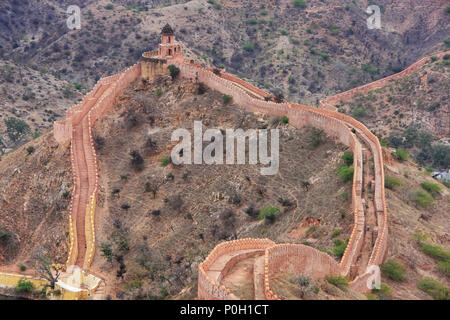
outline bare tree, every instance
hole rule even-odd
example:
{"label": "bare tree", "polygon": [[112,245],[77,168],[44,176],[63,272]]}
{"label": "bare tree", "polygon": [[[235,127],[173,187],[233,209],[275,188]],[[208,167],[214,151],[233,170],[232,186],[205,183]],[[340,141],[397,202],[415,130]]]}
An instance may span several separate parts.
{"label": "bare tree", "polygon": [[35,262],[35,271],[39,274],[40,278],[47,280],[50,284],[48,285],[51,289],[55,289],[55,285],[58,280],[61,273],[60,269],[58,265],[53,263],[51,258],[49,254],[42,248],[38,248],[32,256]]}

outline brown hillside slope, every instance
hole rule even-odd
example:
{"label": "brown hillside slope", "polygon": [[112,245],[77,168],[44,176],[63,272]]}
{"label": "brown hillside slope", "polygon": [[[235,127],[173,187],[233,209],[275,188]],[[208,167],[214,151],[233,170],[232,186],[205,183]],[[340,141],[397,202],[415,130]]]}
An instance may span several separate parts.
{"label": "brown hillside slope", "polygon": [[[68,224],[68,210],[72,188],[70,161],[70,152],[67,145],[58,145],[54,139],[51,131],[13,152],[2,157],[0,164],[0,232],[3,236],[0,240],[0,265],[14,264],[20,262],[26,264],[34,251],[38,247],[43,247],[48,250],[55,262],[64,263],[66,259],[69,245]],[[30,147],[36,148],[33,153],[29,154],[26,149]]]}
{"label": "brown hillside slope", "polygon": [[[100,182],[96,218],[98,246],[93,266],[94,270],[110,275],[109,283],[115,284],[118,298],[142,298],[161,297],[167,294],[171,297],[196,297],[197,266],[218,242],[229,239],[251,237],[267,237],[280,242],[308,243],[317,248],[330,250],[333,245],[332,230],[342,229],[342,240],[350,235],[352,224],[351,214],[341,215],[349,210],[349,203],[342,194],[350,191],[351,184],[339,181],[336,170],[345,147],[327,141],[312,149],[307,142],[311,133],[306,129],[298,130],[261,114],[248,113],[234,105],[224,106],[222,95],[209,89],[202,95],[197,94],[197,85],[181,79],[170,85],[161,84],[147,87],[136,85],[129,87],[113,110],[95,125],[94,136],[97,146]],[[202,120],[205,127],[222,128],[251,128],[278,127],[280,131],[280,172],[274,176],[260,176],[258,165],[218,166],[199,165],[161,166],[161,160],[168,155],[174,143],[170,143],[170,135],[175,128],[192,128],[193,120]],[[257,211],[269,205],[280,208],[281,214],[272,225],[251,216],[250,205]],[[122,256],[127,271],[122,281],[114,277],[121,264],[113,257],[112,264],[106,261],[104,252],[109,246],[115,255]],[[144,159],[143,168],[131,164],[131,151],[137,151]],[[320,219],[320,224],[313,228],[301,223],[308,218]],[[312,184],[307,192],[300,181],[308,181]]]}

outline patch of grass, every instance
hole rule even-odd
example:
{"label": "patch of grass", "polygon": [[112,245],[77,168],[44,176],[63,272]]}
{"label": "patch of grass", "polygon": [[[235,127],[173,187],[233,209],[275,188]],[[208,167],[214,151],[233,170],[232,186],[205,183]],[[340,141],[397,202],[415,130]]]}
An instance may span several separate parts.
{"label": "patch of grass", "polygon": [[342,166],[338,169],[338,175],[342,180],[346,182],[351,180],[353,178],[354,170],[354,169],[349,167],[346,165]]}
{"label": "patch of grass", "polygon": [[432,296],[434,300],[448,300],[450,299],[449,294],[449,290],[442,284],[438,281],[432,278],[428,277],[425,277],[417,283],[417,287],[421,290]]}
{"label": "patch of grass", "polygon": [[432,196],[427,192],[424,190],[420,190],[420,189],[413,192],[410,197],[412,201],[416,203],[417,206],[424,208],[428,208],[432,206],[434,202],[434,200]]}
{"label": "patch of grass", "polygon": [[341,230],[340,229],[336,229],[332,232],[331,237],[333,238],[339,236],[341,234]]}
{"label": "patch of grass", "polygon": [[394,151],[393,154],[399,161],[404,161],[408,159],[409,157],[409,156],[408,152],[404,149],[398,149]]}
{"label": "patch of grass", "polygon": [[348,238],[345,242],[339,239],[334,239],[334,245],[332,249],[334,254],[338,257],[341,258],[343,255],[347,247],[348,242]]}
{"label": "patch of grass", "polygon": [[24,279],[20,279],[15,288],[15,291],[18,293],[29,293],[33,291],[34,287],[33,283],[30,281],[23,278]]}
{"label": "patch of grass", "polygon": [[440,185],[436,183],[430,182],[424,182],[422,183],[421,184],[422,188],[431,194],[434,198],[440,194],[440,192],[442,189]]}
{"label": "patch of grass", "polygon": [[303,9],[307,7],[307,5],[305,1],[303,0],[294,0],[292,3],[294,6],[295,7]]}
{"label": "patch of grass", "polygon": [[280,209],[274,206],[267,206],[261,210],[258,215],[258,218],[261,220],[266,220],[266,221],[271,223],[272,222],[277,218],[280,213]]}
{"label": "patch of grass", "polygon": [[165,167],[169,164],[171,160],[170,161],[170,157],[166,156],[164,157],[160,160],[160,165],[161,167]]}
{"label": "patch of grass", "polygon": [[389,286],[385,284],[381,284],[380,287],[380,289],[372,289],[372,294],[376,295],[377,299],[374,300],[391,300],[392,298],[392,290]]}
{"label": "patch of grass", "polygon": [[223,95],[223,101],[224,105],[227,105],[231,103],[233,99],[232,96],[228,95]]}
{"label": "patch of grass", "polygon": [[396,188],[394,187],[400,186],[402,185],[401,180],[395,177],[387,176],[385,176],[385,187],[392,190]]}
{"label": "patch of grass", "polygon": [[419,240],[418,245],[422,252],[431,257],[438,260],[445,261],[450,261],[450,252],[441,247],[441,246],[426,242],[420,241]]}
{"label": "patch of grass", "polygon": [[388,260],[387,262],[381,265],[381,268],[383,275],[395,281],[402,281],[406,279],[405,270],[405,268],[403,264],[394,260]]}
{"label": "patch of grass", "polygon": [[341,159],[343,159],[346,165],[349,166],[353,164],[354,160],[354,158],[353,153],[348,152],[344,153],[341,157]]}
{"label": "patch of grass", "polygon": [[346,290],[348,286],[349,282],[349,281],[347,278],[347,277],[339,275],[334,276],[332,275],[328,275],[327,277],[326,275],[326,280],[331,284],[337,287],[342,290]]}
{"label": "patch of grass", "polygon": [[109,10],[113,10],[114,9],[114,5],[110,3],[111,4],[107,4],[105,7],[105,9]]}
{"label": "patch of grass", "polygon": [[287,124],[289,122],[289,118],[286,116],[282,116],[280,119],[281,122],[285,124]]}

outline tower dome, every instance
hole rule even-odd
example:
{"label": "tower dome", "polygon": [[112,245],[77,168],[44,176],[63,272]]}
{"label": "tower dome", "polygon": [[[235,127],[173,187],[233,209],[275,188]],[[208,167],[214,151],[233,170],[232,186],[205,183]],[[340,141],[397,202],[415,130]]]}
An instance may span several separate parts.
{"label": "tower dome", "polygon": [[173,35],[174,33],[174,32],[171,26],[167,23],[162,29],[161,34],[164,35]]}

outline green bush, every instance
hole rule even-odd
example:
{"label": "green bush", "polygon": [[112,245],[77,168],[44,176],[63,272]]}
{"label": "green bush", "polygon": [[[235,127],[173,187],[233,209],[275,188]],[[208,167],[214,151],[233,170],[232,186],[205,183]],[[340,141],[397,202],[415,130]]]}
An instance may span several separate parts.
{"label": "green bush", "polygon": [[332,249],[334,254],[338,257],[341,258],[343,255],[347,247],[348,241],[347,239],[345,242],[339,239],[334,239],[334,245]]}
{"label": "green bush", "polygon": [[112,4],[107,4],[105,7],[105,9],[110,10],[114,9],[114,5]]}
{"label": "green bush", "polygon": [[392,298],[392,292],[391,288],[387,285],[385,284],[381,284],[380,287],[380,289],[372,289],[372,293],[376,295],[377,299],[375,300],[391,300]]}
{"label": "green bush", "polygon": [[366,110],[362,107],[358,107],[352,110],[352,115],[357,118],[360,118],[365,116],[366,114]]}
{"label": "green bush", "polygon": [[437,263],[437,267],[439,271],[443,273],[445,276],[450,277],[450,260],[445,260],[447,261],[440,261]]}
{"label": "green bush", "polygon": [[223,101],[224,105],[227,105],[231,103],[233,99],[232,96],[228,95],[224,95],[223,97]]}
{"label": "green bush", "polygon": [[417,283],[417,287],[431,296],[436,300],[448,300],[450,299],[449,295],[449,291],[446,287],[436,280],[432,278],[428,277],[425,277]]}
{"label": "green bush", "polygon": [[23,278],[24,279],[20,279],[14,290],[18,293],[28,293],[32,291],[33,291],[34,287],[33,283],[30,281]]}
{"label": "green bush", "polygon": [[280,209],[276,207],[272,206],[267,206],[261,210],[258,215],[258,218],[261,220],[265,219],[268,222],[273,222],[278,216],[280,212]]}
{"label": "green bush", "polygon": [[310,128],[308,134],[307,139],[307,143],[312,147],[316,147],[323,143],[325,139],[326,136],[324,131],[320,129],[314,128]]}
{"label": "green bush", "polygon": [[400,263],[394,260],[390,260],[385,263],[381,265],[381,268],[383,275],[395,281],[402,281],[406,279],[405,270],[405,266]]}
{"label": "green bush", "polygon": [[418,241],[419,249],[420,247],[421,251],[433,258],[438,260],[445,261],[450,261],[450,252],[441,247],[441,246],[426,242],[422,241]]}
{"label": "green bush", "polygon": [[424,208],[428,208],[429,207],[433,204],[434,200],[432,196],[427,192],[423,190],[417,190],[413,192],[411,196],[411,200],[415,202],[417,206]]}
{"label": "green bush", "polygon": [[389,176],[385,176],[385,187],[392,190],[396,188],[394,187],[401,186],[401,184],[402,184],[400,179],[393,177]]}
{"label": "green bush", "polygon": [[300,8],[303,9],[307,7],[307,5],[305,1],[303,0],[294,0],[293,3],[294,7]]}
{"label": "green bush", "polygon": [[354,169],[349,167],[346,165],[339,167],[338,173],[339,177],[344,181],[349,181],[353,178],[354,170]]}
{"label": "green bush", "polygon": [[321,53],[321,56],[323,60],[328,61],[330,57],[331,56],[327,53]]}
{"label": "green bush", "polygon": [[166,156],[164,157],[160,160],[160,165],[161,167],[165,167],[171,162],[170,157]]}
{"label": "green bush", "polygon": [[397,149],[393,154],[399,161],[403,161],[407,160],[409,156],[407,151],[404,149]]}
{"label": "green bush", "polygon": [[354,160],[354,158],[353,153],[348,152],[344,153],[341,157],[341,159],[343,159],[346,165],[349,166],[353,164]]}
{"label": "green bush", "polygon": [[174,79],[179,75],[180,71],[180,69],[174,65],[172,64],[168,66],[169,72],[170,70],[170,74],[172,78],[173,79]]}
{"label": "green bush", "polygon": [[19,264],[19,267],[20,271],[24,272],[25,270],[26,272],[27,268],[25,265],[21,264]]}
{"label": "green bush", "polygon": [[341,234],[341,230],[339,229],[337,229],[333,231],[331,235],[332,237],[333,238],[339,236]]}
{"label": "green bush", "polygon": [[17,140],[30,132],[30,128],[28,124],[24,121],[23,120],[12,117],[10,118],[4,119],[8,135],[8,136],[13,142],[17,141]]}
{"label": "green bush", "polygon": [[450,38],[445,40],[442,42],[448,47],[450,47]]}
{"label": "green bush", "polygon": [[30,147],[27,147],[26,152],[27,150],[28,155],[32,154],[35,150],[36,149],[32,146],[28,146]]}
{"label": "green bush", "polygon": [[254,49],[254,44],[250,43],[244,43],[243,45],[242,43],[242,47],[245,51],[249,52],[252,52]]}
{"label": "green bush", "polygon": [[441,189],[442,189],[440,185],[436,183],[430,182],[425,182],[421,183],[422,188],[429,192],[433,197],[435,197],[440,194]]}
{"label": "green bush", "polygon": [[286,116],[282,116],[280,119],[281,122],[285,124],[287,124],[289,122],[289,118]]}
{"label": "green bush", "polygon": [[338,276],[329,275],[327,277],[326,275],[326,280],[331,284],[341,289],[342,290],[346,290],[347,286],[348,288],[349,281],[345,276],[337,275]]}

